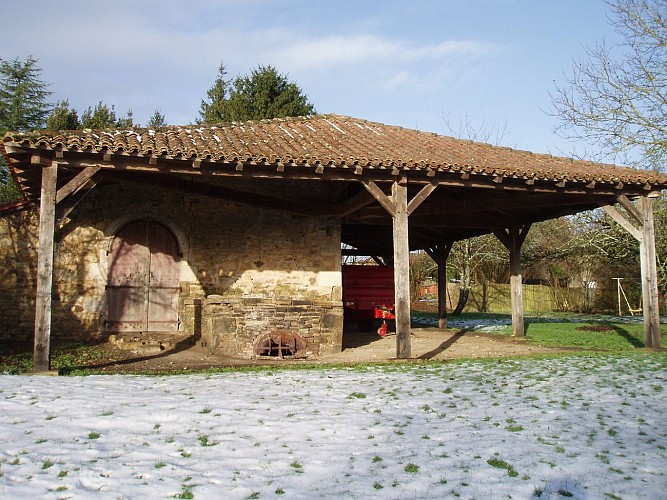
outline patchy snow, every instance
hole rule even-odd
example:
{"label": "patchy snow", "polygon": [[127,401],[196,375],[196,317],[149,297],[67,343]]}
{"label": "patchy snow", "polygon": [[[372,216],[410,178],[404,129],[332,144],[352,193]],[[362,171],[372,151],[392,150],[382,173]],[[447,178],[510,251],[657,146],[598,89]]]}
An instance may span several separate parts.
{"label": "patchy snow", "polygon": [[663,498],[667,487],[667,357],[656,355],[631,357],[573,357],[548,360],[515,360],[343,369],[202,374],[157,377],[120,375],[73,377],[0,376],[0,498],[304,498],[522,498],[606,498]]}
{"label": "patchy snow", "polygon": [[[512,327],[511,315],[492,315],[468,316],[448,316],[447,321],[448,329],[462,329],[485,332],[497,332],[507,330]],[[583,314],[579,315],[569,314],[545,314],[538,316],[526,316],[526,322],[553,323],[624,323],[629,324],[643,322],[643,316],[623,316]],[[438,318],[434,315],[429,317],[422,315],[413,315],[411,320],[413,325],[421,327],[438,327]],[[661,322],[667,322],[667,318],[662,317]]]}

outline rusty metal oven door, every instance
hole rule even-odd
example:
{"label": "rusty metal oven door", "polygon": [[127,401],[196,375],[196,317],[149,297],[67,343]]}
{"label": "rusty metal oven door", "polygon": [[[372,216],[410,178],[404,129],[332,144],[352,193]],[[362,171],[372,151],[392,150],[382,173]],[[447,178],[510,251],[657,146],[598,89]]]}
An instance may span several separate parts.
{"label": "rusty metal oven door", "polygon": [[137,221],[124,226],[115,237],[111,247],[109,275],[107,290],[107,331],[125,332],[136,331],[178,331],[179,272],[178,267],[178,246],[176,238],[165,226],[152,221]]}

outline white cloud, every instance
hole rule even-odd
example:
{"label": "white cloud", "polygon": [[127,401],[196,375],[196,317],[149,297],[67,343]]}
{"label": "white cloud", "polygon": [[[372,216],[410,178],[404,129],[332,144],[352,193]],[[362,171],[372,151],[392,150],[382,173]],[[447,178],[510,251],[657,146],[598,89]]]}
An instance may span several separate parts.
{"label": "white cloud", "polygon": [[283,37],[283,44],[276,37],[270,54],[280,68],[286,67],[295,72],[312,72],[355,71],[362,67],[365,71],[359,77],[374,79],[374,74],[382,73],[384,83],[390,87],[418,81],[429,86],[458,71],[503,50],[501,46],[485,42],[470,40],[451,40],[433,44],[419,44],[400,39],[390,39],[373,35],[342,36],[338,35],[315,40],[306,38]]}
{"label": "white cloud", "polygon": [[[12,21],[0,36],[1,58],[24,57],[32,53],[40,60],[44,80],[52,84],[55,99],[69,98],[71,105],[81,109],[100,100],[116,105],[117,112],[123,113],[131,108],[139,121],[144,123],[155,108],[160,108],[170,120],[186,123],[196,119],[200,100],[214,81],[220,59],[224,60],[230,76],[246,73],[259,64],[273,65],[305,89],[307,94],[323,94],[336,87],[340,103],[345,92],[357,93],[361,90],[377,93],[438,91],[447,80],[467,74],[504,49],[500,45],[478,40],[456,40],[423,41],[413,33],[393,37],[372,32],[344,34],[305,28],[296,31],[277,19],[267,23],[247,15],[244,9],[264,3],[256,0],[232,9],[228,3],[224,9],[214,2],[192,5],[188,2],[169,2],[156,10],[156,2],[132,4],[124,0],[100,10],[92,4],[64,0],[70,9],[39,0],[41,16],[31,16],[18,9],[12,16]],[[347,31],[362,28],[346,27]]]}

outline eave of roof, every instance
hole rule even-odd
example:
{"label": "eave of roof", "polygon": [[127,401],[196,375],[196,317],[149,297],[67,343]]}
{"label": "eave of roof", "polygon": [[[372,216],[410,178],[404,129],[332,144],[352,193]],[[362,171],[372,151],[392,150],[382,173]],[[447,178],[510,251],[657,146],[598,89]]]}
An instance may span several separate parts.
{"label": "eave of roof", "polygon": [[113,155],[222,163],[288,164],[302,166],[335,168],[352,167],[379,169],[400,169],[404,171],[426,171],[433,176],[442,173],[455,173],[506,178],[532,179],[556,183],[563,182],[589,183],[594,182],[645,185],[647,190],[659,190],[667,187],[667,176],[648,171],[534,153],[465,140],[337,115],[316,115],[312,116],[225,124],[214,126],[183,126],[154,129],[12,132],[5,134],[3,148],[10,158],[15,151],[74,153]]}

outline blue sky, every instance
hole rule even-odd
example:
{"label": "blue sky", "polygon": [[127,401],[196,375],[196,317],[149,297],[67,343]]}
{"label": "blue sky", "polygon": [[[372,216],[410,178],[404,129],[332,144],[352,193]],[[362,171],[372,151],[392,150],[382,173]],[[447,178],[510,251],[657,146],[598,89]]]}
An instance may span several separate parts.
{"label": "blue sky", "polygon": [[215,80],[220,59],[226,63],[230,76],[248,73],[259,64],[274,66],[301,87],[319,112],[340,114],[452,136],[445,120],[457,131],[464,122],[475,128],[504,129],[503,146],[568,156],[576,147],[552,132],[557,120],[547,114],[551,104],[549,94],[571,69],[573,61],[585,56],[585,49],[603,38],[614,43],[617,39],[607,18],[608,6],[601,0],[173,0],[115,0],[107,3],[89,0],[33,0],[29,2],[6,2],[2,9],[3,27],[0,31],[0,59],[36,57],[53,92],[52,101],[66,99],[80,112],[102,100],[122,114],[131,109],[137,122],[144,125],[157,107],[171,124],[189,124],[197,120],[200,102]]}

